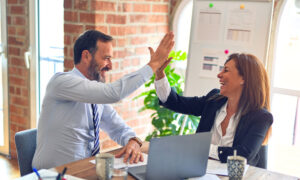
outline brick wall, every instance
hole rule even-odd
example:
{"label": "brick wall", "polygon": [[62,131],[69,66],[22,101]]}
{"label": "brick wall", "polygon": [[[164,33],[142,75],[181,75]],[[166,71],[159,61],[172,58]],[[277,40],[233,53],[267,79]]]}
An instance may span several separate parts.
{"label": "brick wall", "polygon": [[30,123],[29,81],[29,70],[25,67],[24,58],[24,52],[28,50],[29,42],[29,35],[28,4],[29,0],[7,0],[7,14],[8,52],[7,59],[8,57],[8,62],[9,102],[9,117],[10,139],[10,149],[12,157],[16,157],[16,150],[14,140],[14,136],[16,132],[30,128]]}
{"label": "brick wall", "polygon": [[[169,0],[141,0],[137,1],[127,0],[109,0],[105,1],[93,0],[64,0],[64,15],[65,23],[64,28],[65,34],[64,38],[65,48],[64,47],[65,57],[64,65],[65,67],[65,72],[73,68],[73,44],[78,35],[88,29],[97,29],[114,37],[114,50],[113,69],[109,74],[108,79],[110,82],[115,80],[130,72],[137,70],[148,62],[149,54],[147,47],[151,46],[155,48],[162,37],[168,30],[168,24]],[[24,52],[28,50],[29,44],[29,0],[7,0],[8,51],[8,56],[9,110],[10,150],[12,157],[16,158],[16,151],[14,137],[16,132],[31,128],[30,125],[29,70],[25,67],[24,58]],[[114,105],[119,114],[123,117],[127,124],[134,128],[138,135],[143,138],[151,131],[151,119],[149,118],[150,112],[137,113],[139,108],[143,106],[143,99],[133,100],[131,99],[144,90],[141,87],[139,90],[127,98]],[[101,132],[101,140],[102,150],[108,150],[118,146],[110,140],[105,133]]]}
{"label": "brick wall", "polygon": [[[115,81],[124,75],[138,69],[147,63],[149,58],[148,46],[156,47],[160,40],[168,29],[168,24],[169,0],[142,0],[136,1],[128,0],[110,1],[88,0],[65,0],[64,3],[65,10],[64,15],[65,22],[64,26],[65,36],[64,35],[65,43],[64,51],[65,53],[65,70],[67,71],[73,68],[73,44],[79,34],[88,29],[96,29],[113,36],[114,55],[113,62],[113,70],[108,75],[108,82]],[[142,113],[137,113],[143,104],[143,99],[135,100],[131,100],[145,89],[141,88],[127,98],[118,103],[114,104],[114,107],[120,115],[126,122],[130,126],[137,132],[138,136],[143,138],[151,131],[151,125],[150,112]],[[108,136],[102,131],[100,135],[102,150],[107,150],[115,147],[118,145],[110,140]]]}

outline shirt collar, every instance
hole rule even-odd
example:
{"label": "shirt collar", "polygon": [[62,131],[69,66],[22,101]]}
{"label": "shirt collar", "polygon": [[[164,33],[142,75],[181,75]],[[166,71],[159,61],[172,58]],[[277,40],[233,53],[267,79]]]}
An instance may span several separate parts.
{"label": "shirt collar", "polygon": [[227,114],[227,107],[228,101],[226,101],[226,103],[221,107],[220,112],[223,112]]}
{"label": "shirt collar", "polygon": [[72,74],[73,73],[83,78],[87,79],[75,66],[72,70]]}

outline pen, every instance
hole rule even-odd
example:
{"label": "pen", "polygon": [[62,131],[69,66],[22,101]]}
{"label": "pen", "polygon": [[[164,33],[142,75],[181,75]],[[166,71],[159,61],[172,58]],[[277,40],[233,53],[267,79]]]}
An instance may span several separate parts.
{"label": "pen", "polygon": [[63,177],[67,170],[67,167],[64,167],[63,171],[62,171],[61,176],[63,179]]}
{"label": "pen", "polygon": [[33,168],[33,170],[38,177],[39,180],[43,180],[42,179],[39,173],[38,174],[38,170],[35,168]]}
{"label": "pen", "polygon": [[61,180],[61,174],[59,172],[56,178],[56,180]]}

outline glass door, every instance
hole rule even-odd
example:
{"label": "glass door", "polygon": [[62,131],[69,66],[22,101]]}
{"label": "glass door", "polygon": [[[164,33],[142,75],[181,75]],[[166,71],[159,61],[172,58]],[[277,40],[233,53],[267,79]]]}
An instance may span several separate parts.
{"label": "glass door", "polygon": [[7,89],[8,91],[7,72],[7,67],[6,48],[7,44],[6,15],[6,1],[4,0],[0,0],[0,20],[1,18],[0,25],[0,87],[0,139],[0,153],[8,155],[9,153],[9,140],[8,121],[8,94]]}

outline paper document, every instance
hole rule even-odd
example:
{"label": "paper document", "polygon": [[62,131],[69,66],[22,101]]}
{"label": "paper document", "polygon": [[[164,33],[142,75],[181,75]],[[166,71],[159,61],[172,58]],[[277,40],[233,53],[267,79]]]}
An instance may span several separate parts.
{"label": "paper document", "polygon": [[217,176],[213,174],[205,174],[204,176],[200,177],[189,178],[188,180],[219,180],[221,179]]}
{"label": "paper document", "polygon": [[[56,179],[56,178],[58,174],[59,173],[50,170],[44,169],[42,169],[38,171],[42,179]],[[37,175],[33,172],[34,173],[31,173],[16,179],[17,180],[38,180],[38,179]],[[69,175],[65,174],[67,175],[64,175],[64,178],[68,180],[83,180],[83,179]]]}
{"label": "paper document", "polygon": [[[117,169],[122,168],[127,166],[126,163],[123,162],[123,157],[119,158],[115,158],[114,161],[114,168]],[[142,153],[144,158],[144,161],[142,162],[135,163],[133,164],[129,164],[128,162],[128,167],[132,167],[146,165],[147,163],[148,155],[144,153]],[[94,160],[89,161],[94,164],[96,164],[96,161]]]}
{"label": "paper document", "polygon": [[[227,164],[225,163],[221,163],[220,161],[214,160],[209,159],[208,161],[206,173],[208,174],[212,174],[228,176],[227,168]],[[244,175],[247,171],[249,166],[248,163],[245,167]]]}

